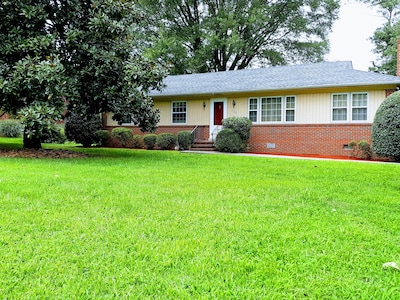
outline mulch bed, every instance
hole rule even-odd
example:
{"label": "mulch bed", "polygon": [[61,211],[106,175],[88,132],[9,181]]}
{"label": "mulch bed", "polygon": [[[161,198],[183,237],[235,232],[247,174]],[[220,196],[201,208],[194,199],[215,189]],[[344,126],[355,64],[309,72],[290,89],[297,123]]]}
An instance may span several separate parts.
{"label": "mulch bed", "polygon": [[5,157],[28,158],[50,158],[54,159],[61,158],[81,158],[88,157],[88,155],[68,150],[63,150],[43,149],[0,149],[0,157]]}

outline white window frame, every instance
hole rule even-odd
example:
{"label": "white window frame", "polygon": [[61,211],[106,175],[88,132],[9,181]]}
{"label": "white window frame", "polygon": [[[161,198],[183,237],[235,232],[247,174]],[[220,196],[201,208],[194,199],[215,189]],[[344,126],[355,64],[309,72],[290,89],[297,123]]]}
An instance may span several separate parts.
{"label": "white window frame", "polygon": [[[335,123],[349,123],[347,122],[355,123],[359,123],[368,122],[369,118],[368,114],[369,108],[369,93],[367,92],[353,92],[351,93],[333,93],[331,96],[331,121]],[[366,109],[366,119],[362,120],[354,120],[353,117],[353,109],[358,109],[361,108]],[[353,106],[353,97],[356,95],[361,95],[359,94],[366,95],[366,105],[364,106]],[[344,120],[334,120],[334,110],[337,109],[345,109],[346,111],[346,115],[345,113],[346,119]],[[346,104],[343,106],[338,106],[334,107],[334,97],[340,95],[346,96]]]}
{"label": "white window frame", "polygon": [[[171,104],[171,124],[176,125],[183,125],[187,124],[188,120],[188,106],[187,101],[172,101]],[[179,104],[184,103],[185,105],[185,111],[183,112],[177,111],[179,112],[174,112],[174,104],[177,103]],[[185,116],[185,122],[174,122],[174,115],[178,115],[176,114],[184,114]]]}
{"label": "white window frame", "polygon": [[[253,123],[265,124],[280,123],[296,123],[296,104],[297,100],[295,95],[280,95],[278,96],[265,96],[257,98],[258,97],[252,97],[248,98],[248,117],[250,120],[250,112],[256,111],[256,117],[257,121],[253,121]],[[263,106],[266,105],[266,99],[280,99],[280,115],[275,116],[279,116],[280,120],[267,121],[267,120],[263,121],[262,116]],[[287,120],[288,111],[294,111],[294,120]],[[294,107],[288,107],[287,103],[288,99],[294,99]],[[252,100],[257,100],[257,108],[252,110],[251,105]],[[262,103],[265,101],[265,104]]]}

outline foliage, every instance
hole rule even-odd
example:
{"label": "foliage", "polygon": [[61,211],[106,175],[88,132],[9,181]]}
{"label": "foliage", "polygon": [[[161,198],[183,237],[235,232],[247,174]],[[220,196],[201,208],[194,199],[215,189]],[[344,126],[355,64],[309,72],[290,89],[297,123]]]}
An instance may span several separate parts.
{"label": "foliage", "polygon": [[97,142],[96,131],[101,129],[101,120],[98,114],[85,115],[74,112],[70,112],[66,117],[65,128],[65,133],[68,140],[73,141],[77,143],[81,143],[85,147],[91,147],[91,145]]}
{"label": "foliage", "polygon": [[373,62],[373,66],[369,68],[372,71],[392,75],[396,75],[397,71],[397,44],[400,33],[400,22],[399,15],[400,11],[398,1],[386,0],[381,1],[369,0],[362,0],[366,3],[375,7],[385,21],[381,27],[377,28],[370,39],[371,42],[375,45],[374,52],[377,56],[377,60]]}
{"label": "foliage", "polygon": [[159,147],[164,150],[170,150],[174,149],[176,145],[177,139],[176,135],[171,133],[168,133],[164,132],[166,133],[161,133],[158,135],[157,136],[156,141],[156,145]]}
{"label": "foliage", "polygon": [[143,56],[143,49],[146,45],[143,39],[142,28],[147,22],[147,18],[136,6],[136,1],[105,0],[89,1],[80,0],[58,1],[1,1],[0,6],[0,79],[0,111],[15,114],[22,109],[27,109],[36,103],[44,103],[49,107],[54,107],[58,110],[68,100],[68,109],[87,116],[104,112],[112,112],[118,122],[128,115],[144,131],[155,131],[159,119],[159,112],[153,109],[152,99],[148,97],[149,90],[162,88],[161,82],[166,73],[165,69],[155,60],[151,60]]}
{"label": "foliage", "polygon": [[184,150],[188,150],[193,143],[194,141],[193,135],[192,135],[191,131],[184,130],[186,131],[182,131],[178,132],[177,138],[178,146],[179,144],[179,149]]}
{"label": "foliage", "polygon": [[385,99],[381,104],[376,112],[372,128],[372,137],[373,151],[379,156],[394,158],[396,161],[400,161],[400,92],[395,92]]}
{"label": "foliage", "polygon": [[54,120],[61,120],[61,114],[60,110],[55,107],[50,107],[45,103],[35,103],[24,108],[19,111],[18,116],[21,122],[24,127],[24,148],[41,148],[41,142],[45,139],[52,135],[51,131],[53,130],[54,126]]}
{"label": "foliage", "polygon": [[132,144],[133,138],[133,134],[131,130],[127,128],[123,127],[114,127],[111,132],[111,136],[117,139],[120,143],[122,147],[126,147],[130,144]]}
{"label": "foliage", "polygon": [[0,121],[0,136],[9,137],[19,137],[21,136],[23,131],[23,127],[21,123],[17,120],[13,119],[8,119],[6,120]]}
{"label": "foliage", "polygon": [[142,139],[144,144],[146,148],[150,150],[153,149],[156,144],[157,139],[157,135],[155,134],[145,134]]}
{"label": "foliage", "polygon": [[232,117],[228,118],[224,118],[222,122],[223,128],[229,128],[233,130],[238,133],[243,142],[245,142],[249,140],[251,131],[252,123],[248,118],[244,117]]}
{"label": "foliage", "polygon": [[133,135],[133,148],[140,149],[142,149],[144,146],[142,138],[142,135],[136,134],[137,135]]}
{"label": "foliage", "polygon": [[63,126],[59,125],[55,123],[52,123],[49,129],[46,133],[41,136],[41,142],[48,143],[62,144],[66,142],[67,140],[66,136],[65,135]]}
{"label": "foliage", "polygon": [[218,151],[225,152],[237,153],[243,151],[243,142],[238,133],[232,129],[228,128],[222,130],[217,134],[215,144]]}
{"label": "foliage", "polygon": [[362,159],[366,159],[368,160],[372,158],[373,156],[373,151],[371,145],[367,141],[363,140],[362,140],[357,143],[357,142],[353,140],[348,144],[352,151],[352,156],[358,157]]}
{"label": "foliage", "polygon": [[337,18],[339,7],[339,0],[320,1],[304,1],[300,0],[290,1],[247,1],[241,0],[227,1],[213,0],[209,1],[177,0],[168,1],[142,0],[141,5],[150,15],[154,15],[153,26],[149,30],[158,32],[153,42],[154,46],[147,55],[160,58],[172,65],[172,73],[176,74],[231,70],[248,68],[255,62],[265,65],[279,65],[296,62],[310,62],[321,61],[328,48],[328,35],[333,23]]}
{"label": "foliage", "polygon": [[95,130],[96,141],[96,145],[99,146],[106,146],[108,142],[111,137],[110,131],[101,129],[96,131]]}
{"label": "foliage", "polygon": [[92,154],[85,159],[39,160],[0,157],[2,169],[0,195],[1,210],[0,225],[1,254],[0,283],[2,297],[6,299],[294,299],[397,299],[400,276],[396,270],[385,270],[380,266],[387,261],[399,261],[399,175],[400,164],[367,163],[240,156],[236,155],[202,155],[172,151],[155,151],[74,147],[70,150]]}

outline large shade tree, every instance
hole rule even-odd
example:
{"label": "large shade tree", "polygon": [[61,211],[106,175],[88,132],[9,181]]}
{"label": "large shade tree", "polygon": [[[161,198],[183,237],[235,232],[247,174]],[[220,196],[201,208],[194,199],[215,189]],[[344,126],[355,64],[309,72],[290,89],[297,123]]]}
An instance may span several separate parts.
{"label": "large shade tree", "polygon": [[383,0],[379,1],[375,0],[364,0],[364,2],[376,8],[381,15],[385,20],[381,27],[377,28],[370,39],[374,45],[374,51],[378,56],[377,60],[373,62],[373,66],[369,69],[372,71],[392,75],[396,75],[397,61],[397,43],[400,36],[400,0]]}
{"label": "large shade tree", "polygon": [[[147,23],[146,17],[137,8],[134,0],[27,0],[0,2],[0,76],[0,111],[15,114],[37,109],[42,112],[44,107],[56,108],[60,114],[64,103],[68,103],[68,109],[83,115],[89,115],[105,112],[113,112],[116,121],[128,117],[144,131],[152,131],[156,128],[159,117],[158,111],[153,109],[152,100],[147,96],[150,89],[160,88],[165,71],[157,62],[146,59],[143,55],[142,29]],[[24,137],[38,139],[40,132],[36,130],[30,130]],[[33,143],[24,143],[28,148]]]}
{"label": "large shade tree", "polygon": [[256,0],[140,0],[141,6],[154,16],[153,26],[148,29],[156,31],[157,35],[151,55],[162,58],[173,67],[172,73],[186,73],[220,71],[242,69],[257,65],[279,65],[288,63],[321,61],[329,48],[328,35],[334,21],[337,17],[339,6],[339,0],[276,0],[270,1]]}

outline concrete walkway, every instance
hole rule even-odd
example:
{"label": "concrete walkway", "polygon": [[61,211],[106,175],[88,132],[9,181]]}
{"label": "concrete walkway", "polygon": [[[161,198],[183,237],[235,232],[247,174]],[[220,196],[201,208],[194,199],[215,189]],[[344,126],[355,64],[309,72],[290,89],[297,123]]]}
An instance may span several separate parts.
{"label": "concrete walkway", "polygon": [[242,156],[257,157],[280,158],[288,159],[309,160],[318,160],[337,161],[348,162],[365,163],[388,164],[400,164],[395,162],[377,161],[372,160],[350,159],[329,158],[311,157],[296,156],[282,155],[263,154],[255,153],[232,153],[213,151],[199,151],[183,150],[182,153],[208,154],[215,155],[225,155]]}

